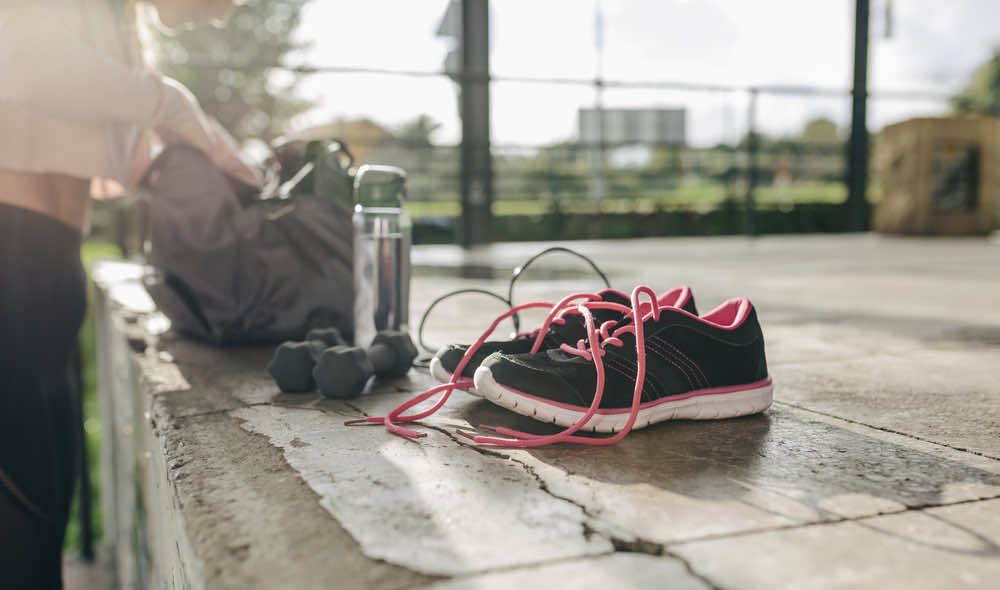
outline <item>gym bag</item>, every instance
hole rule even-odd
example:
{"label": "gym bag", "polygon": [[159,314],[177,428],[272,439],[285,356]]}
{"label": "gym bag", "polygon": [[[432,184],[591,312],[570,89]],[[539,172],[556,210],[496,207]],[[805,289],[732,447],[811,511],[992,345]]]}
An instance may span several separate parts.
{"label": "gym bag", "polygon": [[[257,190],[238,186],[196,149],[185,146],[172,146],[156,157],[145,183],[148,218],[147,262],[153,267],[145,274],[144,283],[153,300],[180,334],[217,345],[265,343],[302,339],[309,329],[335,327],[349,338],[353,332],[352,224],[350,212],[344,204],[351,202],[351,194],[321,197],[309,192],[264,198]],[[344,177],[337,190],[350,192],[350,169],[334,170]]]}

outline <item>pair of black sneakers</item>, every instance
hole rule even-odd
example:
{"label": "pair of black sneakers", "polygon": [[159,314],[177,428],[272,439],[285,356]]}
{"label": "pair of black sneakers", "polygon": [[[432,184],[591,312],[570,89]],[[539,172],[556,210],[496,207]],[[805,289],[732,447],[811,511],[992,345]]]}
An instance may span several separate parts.
{"label": "pair of black sneakers", "polygon": [[[629,431],[674,418],[695,419],[727,418],[763,412],[772,402],[772,383],[767,370],[762,332],[756,313],[748,299],[730,299],[708,313],[699,316],[690,287],[680,287],[658,296],[647,287],[637,287],[631,296],[609,288],[576,305],[568,305],[549,318],[552,322],[538,330],[503,341],[486,341],[470,354],[468,345],[444,346],[431,361],[432,376],[518,413],[568,428],[558,435],[543,437],[501,429],[500,433],[514,438],[475,437],[476,442],[514,446],[537,446],[554,442],[581,442],[600,445],[618,440]],[[573,436],[577,430],[616,434],[609,438]],[[453,373],[467,354],[470,358],[459,378],[453,380]],[[639,302],[644,294],[650,301]]]}

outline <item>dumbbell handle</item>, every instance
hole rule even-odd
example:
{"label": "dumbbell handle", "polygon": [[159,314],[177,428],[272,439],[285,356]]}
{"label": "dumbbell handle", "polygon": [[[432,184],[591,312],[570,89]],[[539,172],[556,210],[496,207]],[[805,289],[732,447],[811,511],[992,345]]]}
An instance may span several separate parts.
{"label": "dumbbell handle", "polygon": [[319,357],[325,349],[331,346],[322,340],[314,339],[305,341],[307,347],[314,362],[317,361]]}

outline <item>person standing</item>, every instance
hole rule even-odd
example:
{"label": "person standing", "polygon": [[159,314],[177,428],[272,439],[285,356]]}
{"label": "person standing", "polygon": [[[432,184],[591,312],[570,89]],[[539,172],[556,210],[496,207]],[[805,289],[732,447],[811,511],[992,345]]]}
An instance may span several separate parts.
{"label": "person standing", "polygon": [[[86,307],[86,285],[80,254],[92,190],[109,195],[136,188],[151,160],[154,147],[186,142],[204,152],[216,165],[241,182],[258,184],[257,174],[240,160],[234,140],[202,111],[193,95],[178,82],[163,76],[145,64],[137,30],[137,4],[130,0],[0,0],[0,588],[62,588],[61,552],[75,477],[78,390],[71,359]],[[165,27],[223,19],[231,6],[231,0],[146,0]]]}

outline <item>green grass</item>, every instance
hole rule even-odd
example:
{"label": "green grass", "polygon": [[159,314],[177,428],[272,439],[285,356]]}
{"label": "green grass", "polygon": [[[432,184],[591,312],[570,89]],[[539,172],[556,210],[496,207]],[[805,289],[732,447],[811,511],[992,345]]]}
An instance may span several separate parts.
{"label": "green grass", "polygon": [[[80,350],[83,369],[83,397],[85,436],[89,462],[88,478],[90,482],[92,493],[92,500],[91,504],[95,537],[95,543],[101,539],[103,531],[100,497],[100,448],[102,431],[97,404],[97,388],[94,323],[89,310],[79,336]],[[89,277],[94,260],[101,259],[113,259],[119,257],[118,248],[111,244],[96,242],[88,242],[83,245],[82,258]],[[64,545],[64,551],[75,551],[81,548],[81,534],[79,510],[79,490],[78,488],[71,507],[71,513]]]}
{"label": "green grass", "polygon": [[[691,184],[668,190],[645,190],[639,198],[627,198],[612,196],[599,203],[588,196],[562,197],[561,206],[564,211],[573,213],[614,212],[653,212],[658,206],[666,209],[689,208],[713,208],[727,198],[726,187],[716,184]],[[786,187],[762,186],[755,189],[755,199],[758,205],[765,206],[806,203],[835,203],[845,201],[846,189],[843,183],[833,182],[809,182],[796,184]],[[551,202],[546,199],[514,199],[500,198],[493,203],[494,215],[542,215],[551,209]],[[453,217],[460,215],[461,205],[457,197],[453,199],[428,201],[412,201],[406,204],[412,218],[440,216]],[[744,196],[743,189],[736,189],[735,196],[741,201]],[[878,195],[872,195],[874,201]]]}

